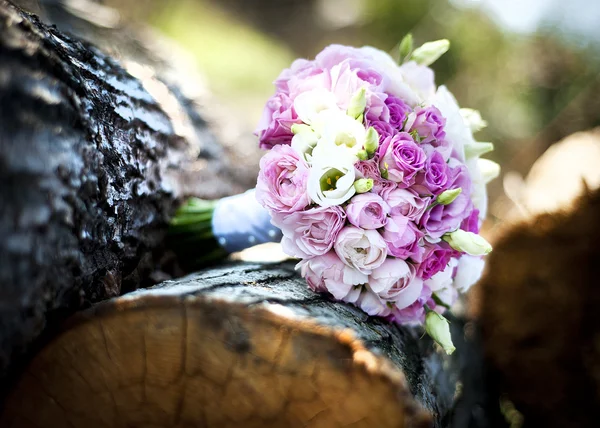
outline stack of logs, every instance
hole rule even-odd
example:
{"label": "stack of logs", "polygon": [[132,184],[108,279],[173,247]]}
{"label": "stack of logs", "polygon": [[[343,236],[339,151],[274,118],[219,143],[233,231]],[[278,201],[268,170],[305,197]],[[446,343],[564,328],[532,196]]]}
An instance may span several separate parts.
{"label": "stack of logs", "polygon": [[[449,358],[417,329],[390,325],[352,307],[309,292],[290,264],[228,264],[157,284],[162,279],[182,273],[164,243],[166,229],[177,205],[187,196],[217,197],[243,190],[250,185],[232,165],[230,151],[216,143],[194,105],[177,86],[155,74],[141,80],[100,49],[48,25],[5,0],[0,0],[0,361],[2,390],[1,427],[281,427],[478,427],[514,425],[524,421],[527,426],[591,426],[597,419],[594,409],[600,402],[600,323],[594,315],[600,295],[594,273],[600,264],[600,252],[594,246],[600,236],[600,193],[588,195],[572,213],[541,217],[506,234],[497,244],[481,287],[481,321],[452,319],[452,332],[458,351]],[[221,186],[209,194],[190,184],[216,180]]]}

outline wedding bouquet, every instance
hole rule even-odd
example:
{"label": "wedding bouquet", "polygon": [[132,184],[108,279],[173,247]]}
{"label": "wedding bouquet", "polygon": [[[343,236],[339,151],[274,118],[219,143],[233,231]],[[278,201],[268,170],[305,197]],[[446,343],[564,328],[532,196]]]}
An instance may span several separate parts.
{"label": "wedding bouquet", "polygon": [[386,53],[371,47],[356,48],[337,45],[328,46],[312,61],[298,59],[275,80],[276,92],[268,101],[257,132],[261,147],[270,151],[261,159],[256,194],[257,200],[270,212],[272,224],[281,230],[283,250],[289,255],[301,259],[297,267],[312,290],[331,294],[334,298],[357,306],[370,315],[384,317],[399,323],[425,323],[428,332],[449,352],[453,351],[445,319],[440,315],[455,302],[458,293],[466,290],[480,278],[484,257],[492,248],[478,233],[486,212],[487,197],[485,184],[500,173],[497,164],[479,157],[493,149],[493,144],[476,142],[472,133],[485,125],[476,111],[462,109],[445,86],[435,87],[433,72],[428,66],[449,48],[446,40],[431,42],[412,52],[412,39],[408,36],[401,44],[401,64],[397,63]]}
{"label": "wedding bouquet", "polygon": [[436,87],[430,64],[449,49],[448,40],[427,43],[414,51],[410,34],[400,43],[400,64],[383,51],[370,47],[357,48],[335,45],[325,48],[313,61],[298,59],[275,80],[276,93],[269,99],[257,130],[261,148],[269,150],[261,160],[256,190],[217,201],[191,200],[178,211],[170,231],[178,246],[191,250],[201,244],[206,251],[200,256],[202,262],[263,242],[280,241],[286,254],[301,259],[297,266],[310,289],[354,305],[366,312],[402,324],[424,324],[427,333],[450,353],[454,350],[447,322],[442,313],[482,275],[484,257],[492,248],[478,233],[486,214],[487,202],[486,183],[499,174],[499,165],[479,157],[494,149],[491,143],[476,142],[472,134],[486,125],[477,111],[461,108],[445,86]]}

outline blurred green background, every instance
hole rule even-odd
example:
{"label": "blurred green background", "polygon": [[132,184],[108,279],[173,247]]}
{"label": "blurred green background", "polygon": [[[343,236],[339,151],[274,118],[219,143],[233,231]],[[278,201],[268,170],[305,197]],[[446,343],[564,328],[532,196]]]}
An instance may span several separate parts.
{"label": "blurred green background", "polygon": [[[550,145],[577,131],[589,130],[600,125],[600,1],[592,0],[393,0],[104,0],[104,4],[119,10],[121,21],[129,23],[147,23],[191,52],[199,68],[206,77],[215,101],[243,133],[249,135],[258,121],[265,101],[273,92],[272,80],[297,57],[311,58],[328,44],[371,45],[393,53],[400,39],[408,32],[412,32],[417,44],[441,38],[451,40],[451,51],[434,64],[438,84],[447,84],[462,106],[479,109],[490,126],[477,135],[479,141],[493,141],[497,149],[490,157],[502,165],[503,170],[526,174],[533,163]],[[502,216],[502,178],[490,184],[491,218]]]}

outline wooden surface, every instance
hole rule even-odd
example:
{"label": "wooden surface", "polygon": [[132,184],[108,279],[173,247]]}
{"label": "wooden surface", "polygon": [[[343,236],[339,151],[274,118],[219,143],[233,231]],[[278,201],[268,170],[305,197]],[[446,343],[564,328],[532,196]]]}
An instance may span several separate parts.
{"label": "wooden surface", "polygon": [[450,426],[457,397],[458,355],[452,359],[439,351],[419,330],[397,326],[369,317],[354,307],[330,301],[310,291],[289,263],[268,265],[240,263],[212,269],[101,303],[73,318],[63,332],[36,356],[7,401],[0,423],[4,427],[37,427],[216,426],[403,427]]}

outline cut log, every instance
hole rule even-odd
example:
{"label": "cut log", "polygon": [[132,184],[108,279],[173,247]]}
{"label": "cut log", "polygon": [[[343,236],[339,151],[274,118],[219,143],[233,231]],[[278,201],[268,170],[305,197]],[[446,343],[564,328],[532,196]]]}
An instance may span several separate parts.
{"label": "cut log", "polygon": [[570,211],[540,215],[512,229],[496,243],[488,262],[488,271],[480,285],[480,319],[490,382],[488,387],[497,397],[503,397],[508,419],[514,418],[529,427],[598,427],[600,402],[600,319],[597,314],[600,303],[600,190],[583,196]]}
{"label": "cut log", "polygon": [[[206,125],[176,89],[165,85],[156,75],[142,81],[133,77],[118,63],[91,45],[72,39],[4,0],[0,0],[0,214],[0,379],[11,361],[25,349],[43,330],[48,316],[61,318],[64,314],[89,304],[153,282],[149,278],[162,254],[161,248],[169,219],[186,192],[202,197],[216,197],[243,190],[233,178],[224,155],[215,156],[218,146],[207,132]],[[209,181],[217,184],[210,186],[188,186]]]}
{"label": "cut log", "polygon": [[[0,425],[4,427],[157,427],[180,426],[217,427],[434,427],[450,426],[457,391],[457,357],[450,358],[436,349],[430,339],[417,329],[396,326],[368,316],[358,309],[311,292],[294,271],[291,263],[266,265],[241,263],[205,271],[101,303],[71,319],[63,332],[37,354],[6,402]],[[462,353],[462,331],[459,322],[453,322],[455,337],[460,344],[457,354]]]}

